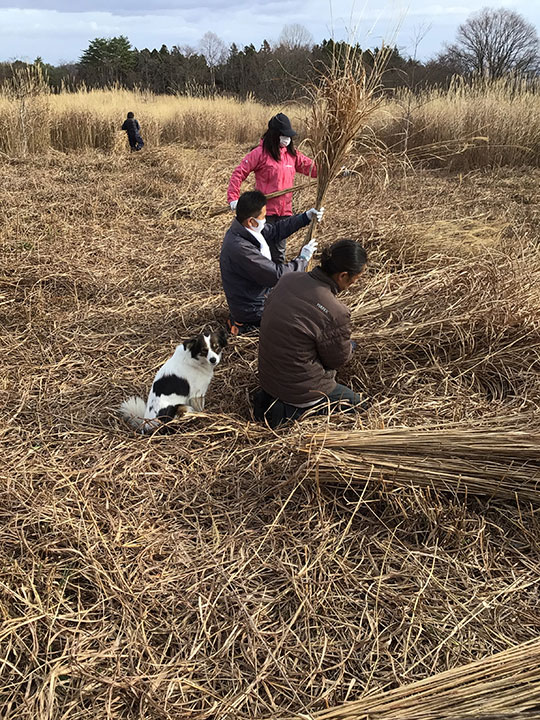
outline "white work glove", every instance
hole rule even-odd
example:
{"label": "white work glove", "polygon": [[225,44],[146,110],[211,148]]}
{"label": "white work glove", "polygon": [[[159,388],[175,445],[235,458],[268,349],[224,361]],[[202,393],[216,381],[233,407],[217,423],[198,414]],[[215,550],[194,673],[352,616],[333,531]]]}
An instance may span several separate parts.
{"label": "white work glove", "polygon": [[231,211],[235,211],[238,203],[238,200],[234,200],[229,203]]}
{"label": "white work glove", "polygon": [[315,219],[319,222],[321,221],[324,213],[324,207],[319,210],[315,208],[310,208],[306,213],[309,220]]}
{"label": "white work glove", "polygon": [[318,242],[317,239],[313,238],[302,248],[299,256],[309,262],[316,251],[318,246]]}

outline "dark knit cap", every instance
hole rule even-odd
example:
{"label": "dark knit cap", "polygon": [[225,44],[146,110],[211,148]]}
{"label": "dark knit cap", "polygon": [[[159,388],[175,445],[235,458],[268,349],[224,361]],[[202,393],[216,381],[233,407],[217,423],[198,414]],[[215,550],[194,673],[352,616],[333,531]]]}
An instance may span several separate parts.
{"label": "dark knit cap", "polygon": [[273,116],[270,120],[268,124],[268,128],[279,131],[280,135],[291,137],[295,136],[297,134],[292,127],[289,119],[286,115],[282,113],[278,113],[277,115]]}

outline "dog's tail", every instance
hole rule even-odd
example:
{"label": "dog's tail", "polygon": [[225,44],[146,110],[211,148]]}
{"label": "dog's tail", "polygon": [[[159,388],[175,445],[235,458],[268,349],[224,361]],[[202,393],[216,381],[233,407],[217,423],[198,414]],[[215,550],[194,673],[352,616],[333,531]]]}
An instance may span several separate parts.
{"label": "dog's tail", "polygon": [[149,429],[148,424],[149,421],[145,419],[146,402],[140,397],[132,396],[121,404],[119,411],[128,424],[135,429],[141,432],[148,432]]}

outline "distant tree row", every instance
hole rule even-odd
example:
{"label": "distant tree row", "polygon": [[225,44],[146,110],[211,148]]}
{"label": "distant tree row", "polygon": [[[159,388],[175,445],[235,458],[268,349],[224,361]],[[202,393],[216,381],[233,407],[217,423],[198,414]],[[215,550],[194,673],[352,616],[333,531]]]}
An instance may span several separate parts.
{"label": "distant tree row", "polygon": [[[75,89],[83,84],[87,87],[104,87],[117,84],[130,88],[136,87],[158,93],[224,93],[244,98],[250,96],[265,102],[279,102],[302,95],[306,82],[315,81],[320,68],[328,63],[340,52],[348,49],[347,44],[326,40],[316,45],[309,32],[302,25],[286,25],[277,41],[272,45],[265,40],[258,49],[252,44],[240,48],[234,42],[229,48],[215,33],[207,32],[202,38],[198,47],[162,45],[160,49],[135,49],[126,36],[93,39],[77,63],[54,66],[48,65],[37,59],[53,90],[62,88]],[[458,28],[456,40],[430,61],[423,63],[413,57],[404,57],[397,47],[393,49],[385,79],[388,88],[406,86],[415,90],[434,84],[445,85],[455,75],[480,75],[490,78],[498,78],[511,73],[537,75],[540,71],[540,49],[536,29],[519,14],[504,8],[496,10],[486,8],[472,16]],[[0,80],[8,78],[19,63],[0,64]],[[380,49],[363,50],[364,63],[370,65]],[[354,51],[363,52],[357,45]]]}

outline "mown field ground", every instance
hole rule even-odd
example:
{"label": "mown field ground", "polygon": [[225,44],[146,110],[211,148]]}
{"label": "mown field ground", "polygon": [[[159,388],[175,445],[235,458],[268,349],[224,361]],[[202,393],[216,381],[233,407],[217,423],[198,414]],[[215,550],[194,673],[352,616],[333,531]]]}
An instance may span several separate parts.
{"label": "mown field ground", "polygon": [[[352,307],[357,354],[339,377],[375,399],[367,417],[310,420],[273,432],[252,422],[248,396],[256,386],[256,338],[235,340],[225,352],[207,399],[207,413],[184,421],[180,434],[162,438],[137,437],[119,419],[114,409],[131,393],[146,395],[154,373],[178,342],[227,319],[218,266],[219,245],[232,215],[208,217],[212,208],[223,205],[230,172],[248,146],[210,144],[201,147],[170,145],[136,154],[56,153],[2,162],[0,302],[0,451],[2,455],[0,518],[0,706],[9,720],[44,718],[264,718],[311,712],[457,666],[538,636],[540,547],[538,507],[528,501],[467,494],[462,488],[399,487],[389,474],[376,472],[364,483],[336,460],[341,480],[317,471],[318,450],[308,451],[313,433],[408,426],[538,428],[540,333],[538,318],[539,170],[525,167],[453,173],[443,170],[391,170],[386,182],[374,171],[334,182],[320,235],[321,244],[347,236],[363,241],[371,258],[366,279],[342,298]],[[304,190],[295,199],[297,210],[311,208],[314,190]],[[288,241],[292,257],[303,244],[300,234]]]}

